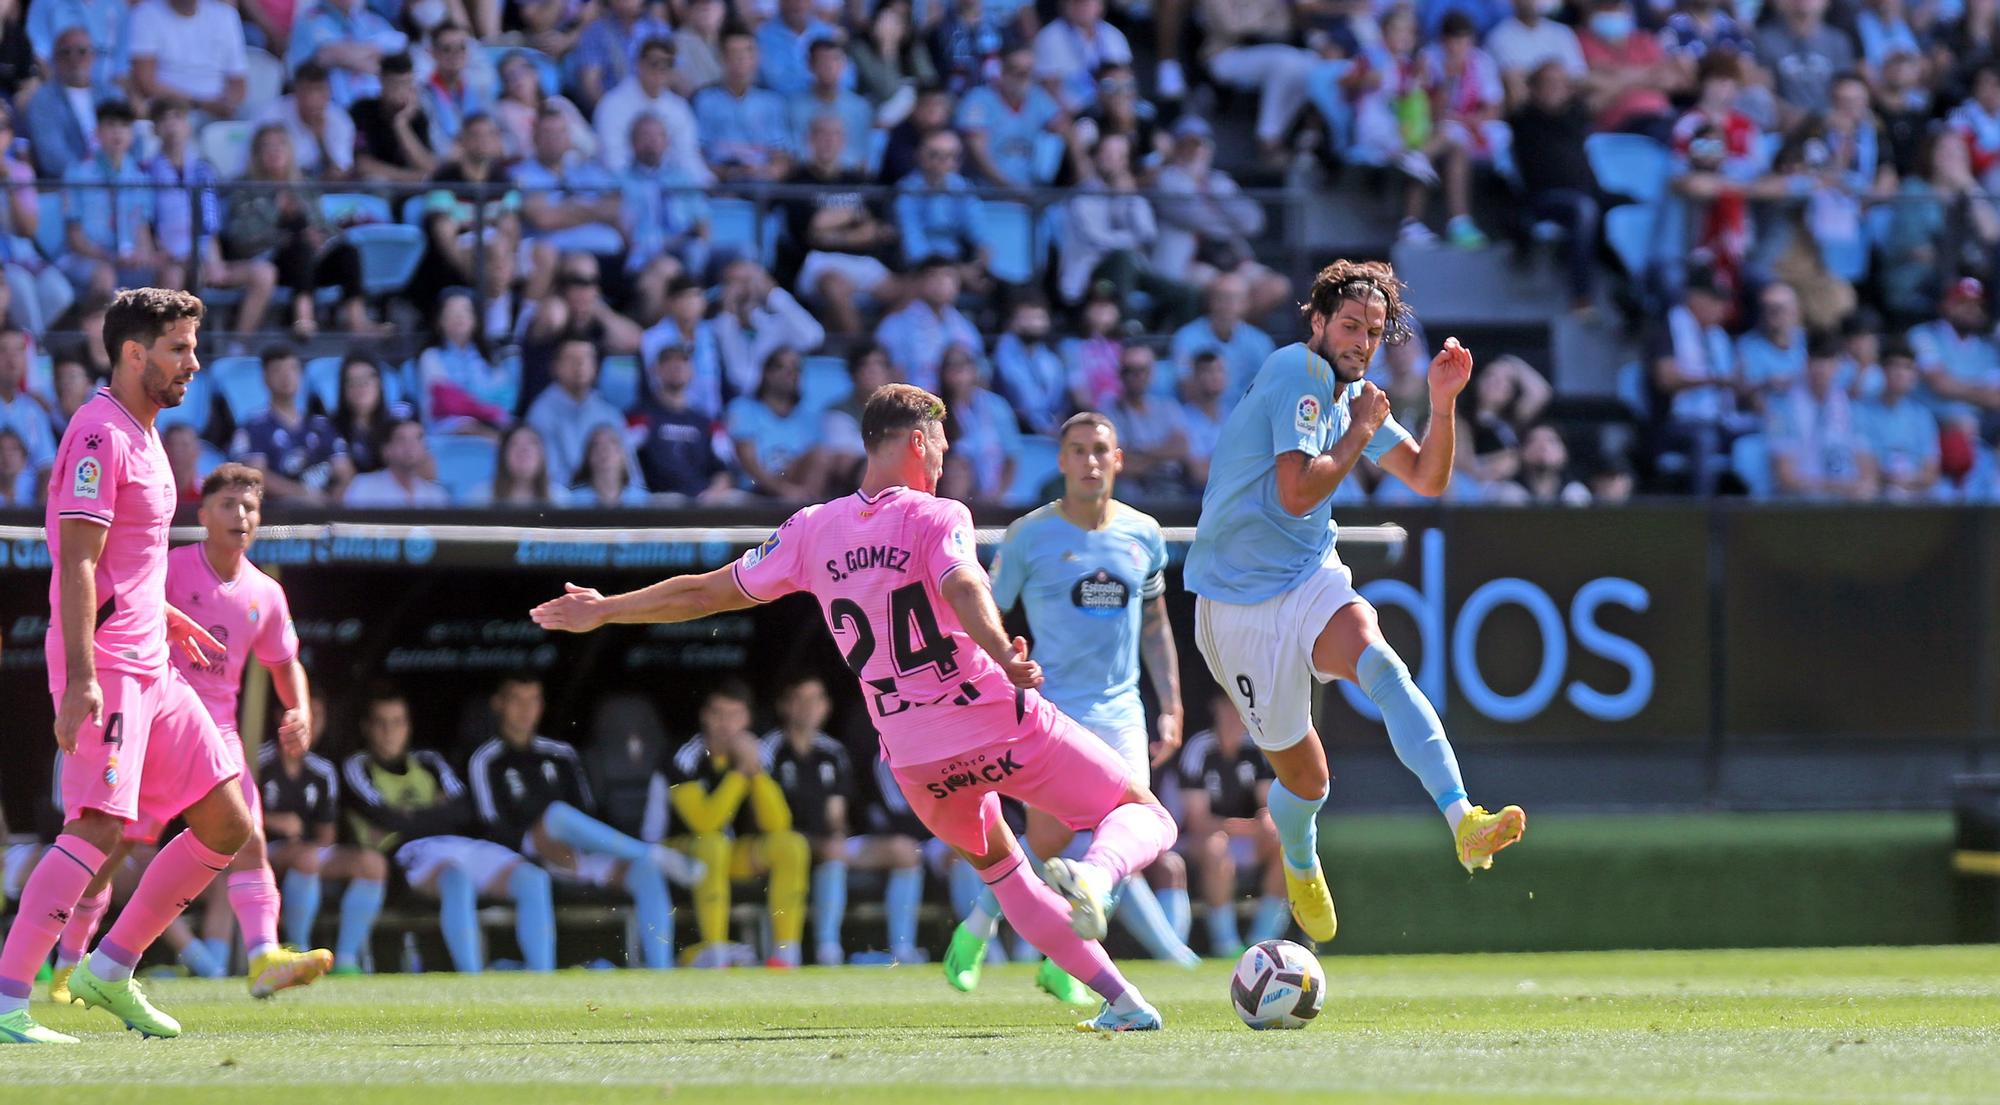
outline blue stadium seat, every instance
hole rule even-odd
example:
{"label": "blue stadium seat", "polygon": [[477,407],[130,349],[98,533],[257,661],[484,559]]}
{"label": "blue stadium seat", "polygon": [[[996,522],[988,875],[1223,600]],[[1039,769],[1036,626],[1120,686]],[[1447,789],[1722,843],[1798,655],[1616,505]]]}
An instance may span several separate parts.
{"label": "blue stadium seat", "polygon": [[638,357],[630,355],[604,357],[601,362],[596,390],[603,399],[621,412],[629,412],[637,405],[643,386]]}
{"label": "blue stadium seat", "polygon": [[494,472],[497,443],[489,438],[468,435],[446,434],[430,438],[430,448],[436,461],[438,482],[446,488],[455,503],[465,503],[475,489],[491,480]]}
{"label": "blue stadium seat", "polygon": [[1036,505],[1042,501],[1042,486],[1058,475],[1058,446],[1054,440],[1044,435],[1025,435],[1020,436],[1015,458],[1016,466],[1013,481],[1005,499],[1009,505],[1023,506]]}
{"label": "blue stadium seat", "polygon": [[561,72],[558,63],[541,51],[532,48],[500,45],[489,45],[484,48],[496,73],[509,55],[518,53],[525,56],[535,64],[543,96],[553,96],[562,94]]}
{"label": "blue stadium seat", "polygon": [[196,479],[204,479],[218,467],[227,461],[227,457],[220,449],[203,440],[200,445],[196,466]]}
{"label": "blue stadium seat", "polygon": [[261,358],[254,356],[229,356],[216,359],[204,366],[204,373],[211,377],[234,421],[240,425],[269,407],[269,394],[265,385]]}
{"label": "blue stadium seat", "polygon": [[359,253],[363,291],[370,296],[384,295],[403,289],[414,274],[425,252],[426,244],[422,229],[408,225],[381,222],[352,226],[342,233],[344,238]]}
{"label": "blue stadium seat", "polygon": [[1033,150],[1033,164],[1034,184],[1047,184],[1054,181],[1060,170],[1067,146],[1062,135],[1050,132],[1043,132],[1037,136]]}
{"label": "blue stadium seat", "polygon": [[381,196],[365,193],[322,193],[319,203],[322,215],[328,222],[337,225],[352,223],[391,223],[394,216],[389,200]]}
{"label": "blue stadium seat", "polygon": [[1592,134],[1586,141],[1586,154],[1599,183],[1606,191],[1627,196],[1642,203],[1656,203],[1665,197],[1671,161],[1671,154],[1663,144],[1642,135],[1617,133]]}
{"label": "blue stadium seat", "polygon": [[342,356],[323,356],[311,359],[304,365],[304,377],[307,396],[318,400],[325,412],[330,416],[338,404],[340,393]]}
{"label": "blue stadium seat", "polygon": [[61,191],[41,193],[38,199],[39,216],[35,239],[36,244],[46,257],[52,259],[60,258],[66,251],[66,228],[64,218],[64,200]]}
{"label": "blue stadium seat", "polygon": [[871,178],[879,177],[888,142],[888,130],[878,127],[870,130],[864,167],[867,176]]}
{"label": "blue stadium seat", "polygon": [[1637,279],[1643,278],[1651,271],[1655,254],[1654,248],[1658,218],[1658,208],[1646,205],[1627,205],[1614,208],[1605,215],[1604,232],[1607,241],[1629,275]]}
{"label": "blue stadium seat", "polygon": [[1624,364],[1618,369],[1615,380],[1615,392],[1634,417],[1642,421],[1650,417],[1650,390],[1647,384],[1645,364],[1636,360]]}
{"label": "blue stadium seat", "polygon": [[844,361],[838,357],[821,355],[806,357],[803,363],[801,404],[808,408],[822,410],[846,400],[852,393],[852,381]]}
{"label": "blue stadium seat", "polygon": [[401,207],[401,222],[407,225],[421,227],[427,210],[429,195],[425,193],[405,198]]}
{"label": "blue stadium seat", "polygon": [[755,258],[762,254],[757,238],[759,230],[755,205],[752,201],[736,197],[724,197],[710,198],[711,241],[716,250]]}
{"label": "blue stadium seat", "polygon": [[1731,447],[1730,466],[1745,485],[1752,499],[1768,499],[1774,490],[1774,475],[1767,441],[1763,433],[1750,433],[1736,439]]}
{"label": "blue stadium seat", "polygon": [[194,428],[198,434],[206,434],[212,418],[213,399],[215,394],[213,379],[206,373],[198,373],[191,382],[180,406],[161,409],[156,419],[156,429],[163,434],[172,426],[185,424]]}
{"label": "blue stadium seat", "polygon": [[989,271],[995,279],[1010,284],[1027,284],[1034,275],[1034,226],[1032,211],[1025,204],[997,201],[984,203],[980,206],[981,224],[980,233],[990,249]]}

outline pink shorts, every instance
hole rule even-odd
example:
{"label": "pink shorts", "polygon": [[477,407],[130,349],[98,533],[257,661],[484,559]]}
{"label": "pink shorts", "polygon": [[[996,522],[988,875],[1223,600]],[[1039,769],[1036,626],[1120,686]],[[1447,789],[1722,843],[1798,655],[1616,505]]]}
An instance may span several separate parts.
{"label": "pink shorts", "polygon": [[985,853],[990,832],[1002,821],[1000,796],[1011,797],[1052,816],[1074,830],[1091,829],[1122,802],[1131,784],[1130,769],[1108,745],[1038,695],[1029,694],[1027,715],[1008,732],[982,747],[945,760],[891,769],[913,812],[942,840],[966,853]]}
{"label": "pink shorts", "polygon": [[[239,735],[233,727],[218,727],[225,748],[232,760],[241,792],[250,815],[253,831],[261,836],[264,828],[260,787],[247,769],[247,757]],[[124,837],[128,840],[148,844],[157,842],[163,828],[177,813],[163,819],[156,816],[157,812],[143,807],[139,817],[125,827]],[[206,791],[191,795],[188,804],[200,798]]]}
{"label": "pink shorts", "polygon": [[102,725],[86,721],[78,737],[77,751],[64,759],[61,787],[66,819],[73,820],[85,809],[97,810],[127,822],[126,838],[150,842],[167,822],[222,783],[243,775],[240,746],[234,750],[224,741],[197,695],[181,674],[170,668],[164,675],[155,678],[114,671],[100,672],[99,682],[103,697]]}

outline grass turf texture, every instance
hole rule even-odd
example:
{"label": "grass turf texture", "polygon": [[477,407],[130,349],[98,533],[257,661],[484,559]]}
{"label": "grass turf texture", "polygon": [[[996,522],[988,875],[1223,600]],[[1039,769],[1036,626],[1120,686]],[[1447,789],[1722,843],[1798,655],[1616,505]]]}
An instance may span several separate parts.
{"label": "grass turf texture", "polygon": [[1329,958],[1326,1012],[1305,1032],[1249,1032],[1228,1008],[1224,962],[1188,974],[1147,962],[1132,972],[1168,1020],[1166,1032],[1105,1038],[1073,1032],[1069,1014],[1033,989],[1027,967],[989,968],[977,994],[951,993],[932,968],[706,972],[336,978],[265,1004],[250,1001],[241,982],[156,982],[153,994],[187,1026],[179,1041],[144,1041],[116,1031],[106,1014],[36,1005],[46,1024],[86,1036],[84,1048],[0,1047],[0,1100],[190,1102],[470,1102],[828,1100],[841,1102],[1132,1101],[1466,1102],[1992,1102],[2000,1081],[2000,948],[1934,948]]}

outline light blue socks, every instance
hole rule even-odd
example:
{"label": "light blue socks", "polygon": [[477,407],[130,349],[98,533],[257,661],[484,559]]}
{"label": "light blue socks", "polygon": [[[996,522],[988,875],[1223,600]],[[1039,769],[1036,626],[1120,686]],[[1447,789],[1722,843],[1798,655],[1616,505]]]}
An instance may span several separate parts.
{"label": "light blue socks", "polygon": [[1198,965],[1200,959],[1174,934],[1171,924],[1149,884],[1143,877],[1135,875],[1121,883],[1116,916],[1154,958],[1188,966]]}
{"label": "light blue socks", "polygon": [[617,830],[563,802],[555,802],[546,809],[542,823],[550,835],[559,841],[581,851],[606,855],[633,864],[653,862],[649,845]]}
{"label": "light blue socks", "polygon": [[1189,891],[1184,887],[1174,887],[1156,891],[1156,896],[1172,930],[1179,941],[1185,944],[1191,931],[1191,907]]}
{"label": "light blue socks", "polygon": [[1374,642],[1364,649],[1356,664],[1357,683],[1380,710],[1394,750],[1404,766],[1414,773],[1441,811],[1467,797],[1456,760],[1434,708],[1415,685],[1406,666],[1386,643]]}
{"label": "light blue socks", "polygon": [[814,937],[817,946],[839,945],[847,903],[848,881],[846,863],[839,861],[824,861],[813,871],[811,888]]}
{"label": "light blue socks", "polygon": [[1211,954],[1217,956],[1227,955],[1244,944],[1239,931],[1236,907],[1233,901],[1224,907],[1211,907],[1207,910],[1206,918]]}
{"label": "light blue socks", "polygon": [[1252,944],[1283,937],[1289,927],[1291,920],[1288,900],[1281,898],[1262,898],[1259,902],[1257,911],[1252,922],[1249,940]]}
{"label": "light blue socks", "polygon": [[1298,873],[1308,874],[1315,869],[1317,854],[1317,814],[1326,801],[1325,795],[1310,799],[1297,796],[1280,781],[1274,781],[1269,788],[1267,806],[1280,837],[1286,864]]}
{"label": "light blue socks", "polygon": [[284,875],[281,892],[281,919],[286,941],[295,948],[312,948],[312,932],[321,906],[322,896],[322,882],[320,874],[291,870]]}
{"label": "light blue socks", "polygon": [[547,872],[534,864],[523,862],[515,867],[508,878],[508,888],[515,905],[517,938],[527,970],[545,972],[554,970],[556,936],[551,879]]}
{"label": "light blue socks", "polygon": [[436,891],[440,900],[440,927],[456,971],[463,973],[478,973],[484,968],[480,928],[477,916],[477,889],[467,874],[457,866],[446,866],[440,871],[436,881]]}
{"label": "light blue socks", "polygon": [[341,902],[339,930],[335,952],[336,963],[360,965],[362,952],[368,947],[376,919],[382,907],[385,895],[385,885],[382,881],[355,879],[349,881]]}
{"label": "light blue socks", "polygon": [[[656,866],[648,861],[629,863],[623,884],[631,894],[639,927],[641,962],[649,969],[665,969],[673,966],[674,935],[674,919],[665,879]],[[553,925],[549,935],[553,939]]]}
{"label": "light blue socks", "polygon": [[890,871],[888,876],[884,902],[887,915],[887,931],[890,953],[899,956],[915,950],[918,915],[923,893],[924,871],[921,866]]}

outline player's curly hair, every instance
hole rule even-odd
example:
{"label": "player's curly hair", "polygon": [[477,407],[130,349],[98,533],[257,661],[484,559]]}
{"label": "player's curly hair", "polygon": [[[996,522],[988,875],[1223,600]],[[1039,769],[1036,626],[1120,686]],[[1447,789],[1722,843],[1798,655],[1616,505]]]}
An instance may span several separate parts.
{"label": "player's curly hair", "polygon": [[149,350],[171,324],[187,319],[201,323],[205,309],[200,299],[187,292],[161,288],[146,287],[120,291],[106,309],[103,336],[107,356],[114,367],[120,363],[120,352],[125,342],[132,341]]}
{"label": "player's curly hair", "polygon": [[1337,260],[1327,265],[1315,277],[1307,299],[1300,307],[1301,317],[1309,329],[1313,315],[1333,316],[1344,301],[1366,303],[1379,296],[1385,303],[1387,321],[1382,341],[1386,344],[1400,344],[1411,336],[1414,311],[1401,299],[1406,287],[1397,278],[1391,265],[1386,262]]}

